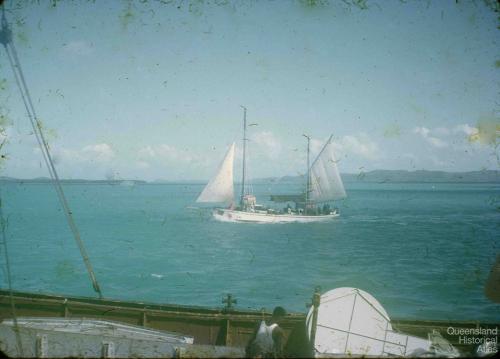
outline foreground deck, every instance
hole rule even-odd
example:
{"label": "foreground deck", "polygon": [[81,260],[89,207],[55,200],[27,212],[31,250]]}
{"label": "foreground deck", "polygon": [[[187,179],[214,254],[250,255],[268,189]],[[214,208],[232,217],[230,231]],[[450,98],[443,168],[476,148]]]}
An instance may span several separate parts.
{"label": "foreground deck", "polygon": [[[148,328],[176,332],[182,334],[194,336],[194,344],[239,347],[244,347],[248,342],[257,323],[264,317],[269,317],[271,313],[249,310],[238,310],[231,308],[212,308],[192,306],[155,304],[129,301],[123,301],[82,297],[52,295],[21,292],[14,292],[14,298],[17,316],[34,317],[96,318],[143,326]],[[448,328],[494,328],[500,325],[492,323],[480,323],[476,321],[458,321],[412,320],[397,319],[392,321],[394,329],[409,334],[426,338],[429,332],[437,330],[458,349],[463,353],[469,353],[474,349],[474,345],[459,343],[459,335],[449,335]],[[290,313],[282,324],[288,336],[287,352],[289,356],[301,357],[307,354],[307,341],[305,333],[305,313]],[[0,290],[0,320],[11,317],[11,310],[9,292],[4,290]]]}

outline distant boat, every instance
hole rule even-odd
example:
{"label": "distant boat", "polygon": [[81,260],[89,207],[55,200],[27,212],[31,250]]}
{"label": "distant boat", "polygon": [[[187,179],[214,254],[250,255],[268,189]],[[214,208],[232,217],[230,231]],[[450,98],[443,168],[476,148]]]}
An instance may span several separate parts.
{"label": "distant boat", "polygon": [[214,203],[223,203],[228,207],[215,209],[213,215],[216,220],[230,222],[284,223],[289,222],[322,222],[331,220],[339,216],[339,210],[331,209],[328,203],[346,197],[346,193],[337,167],[333,149],[332,135],[328,140],[310,167],[309,164],[309,157],[310,137],[303,135],[308,139],[307,164],[308,171],[305,191],[301,194],[271,196],[271,200],[275,202],[296,203],[293,209],[289,204],[282,211],[266,207],[257,203],[256,198],[246,186],[246,131],[247,127],[246,114],[246,107],[244,111],[243,124],[243,151],[242,188],[239,203],[235,204],[234,197],[233,170],[235,143],[231,144],[216,174],[206,186],[198,197],[196,202]]}

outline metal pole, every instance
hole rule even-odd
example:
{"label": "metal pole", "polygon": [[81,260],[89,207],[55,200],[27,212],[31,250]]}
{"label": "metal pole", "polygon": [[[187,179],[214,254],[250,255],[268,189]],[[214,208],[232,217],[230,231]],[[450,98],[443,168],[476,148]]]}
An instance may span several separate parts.
{"label": "metal pole", "polygon": [[242,185],[240,203],[241,207],[243,207],[243,200],[245,193],[245,186],[246,166],[246,141],[247,143],[246,134],[246,114],[247,110],[245,106],[240,106],[242,107],[244,111],[243,124],[243,158],[242,179]]}
{"label": "metal pole", "polygon": [[315,353],[316,352],[315,343],[316,334],[317,330],[317,326],[318,310],[320,305],[321,299],[321,294],[319,288],[316,288],[312,299],[313,312],[312,319],[311,328],[310,339],[311,347],[313,351],[313,357]]}
{"label": "metal pole", "polygon": [[10,268],[10,261],[8,251],[7,239],[6,230],[7,222],[3,214],[3,199],[0,191],[0,227],[1,237],[2,243],[4,247],[4,252],[6,272],[7,282],[8,286],[10,303],[12,316],[13,318],[14,330],[16,338],[16,342],[20,356],[23,357],[23,350],[17,318],[17,314],[15,305],[13,292],[12,285],[12,279]]}
{"label": "metal pole", "polygon": [[51,178],[67,219],[70,228],[77,244],[91,280],[94,289],[102,299],[102,293],[92,268],[91,264],[77,228],[65,196],[54,164],[50,153],[48,144],[43,134],[42,127],[35,110],[16,50],[12,41],[12,34],[5,17],[5,8],[2,8],[2,15],[0,37],[0,42],[5,48],[9,62],[12,68],[16,82],[20,91],[21,97],[25,106],[28,117],[32,125],[35,136],[39,144]]}
{"label": "metal pole", "polygon": [[306,184],[305,199],[305,203],[304,214],[307,214],[307,210],[309,198],[310,182],[310,137],[304,134],[303,135],[306,139],[307,137],[307,173]]}

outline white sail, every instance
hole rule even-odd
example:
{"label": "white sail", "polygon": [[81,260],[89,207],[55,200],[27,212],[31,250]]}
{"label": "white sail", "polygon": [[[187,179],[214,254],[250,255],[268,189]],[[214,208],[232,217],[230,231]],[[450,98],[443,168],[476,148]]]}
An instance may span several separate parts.
{"label": "white sail", "polygon": [[346,194],[337,166],[333,149],[332,138],[331,136],[313,163],[310,169],[310,182],[309,199],[314,202],[325,202],[343,198],[345,198]]}
{"label": "white sail", "polygon": [[224,159],[220,165],[216,174],[203,190],[199,197],[197,198],[196,202],[207,202],[228,203],[232,202],[234,198],[233,187],[233,166],[235,147],[235,142],[230,147]]}

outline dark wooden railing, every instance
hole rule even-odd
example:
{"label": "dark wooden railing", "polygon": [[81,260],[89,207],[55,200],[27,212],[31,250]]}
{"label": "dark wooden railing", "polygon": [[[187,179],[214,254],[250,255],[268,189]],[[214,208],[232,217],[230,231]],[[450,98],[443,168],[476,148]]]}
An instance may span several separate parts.
{"label": "dark wooden railing", "polygon": [[[235,309],[234,307],[226,308],[216,308],[176,305],[169,305],[79,297],[40,294],[20,292],[14,292],[15,305],[18,316],[29,317],[57,317],[90,318],[102,319],[143,326],[148,328],[169,331],[194,337],[194,344],[244,347],[248,343],[255,328],[262,319],[272,316],[267,312]],[[426,338],[428,333],[436,330],[460,350],[467,353],[474,348],[470,345],[463,345],[458,342],[458,336],[448,334],[448,328],[494,328],[500,325],[473,321],[456,321],[406,320],[397,319],[391,321],[394,329],[409,334]],[[307,343],[305,327],[305,313],[292,313],[287,315],[282,325],[288,337],[287,352],[292,356],[303,356],[307,354]],[[0,319],[11,318],[10,298],[7,291],[0,290]]]}

